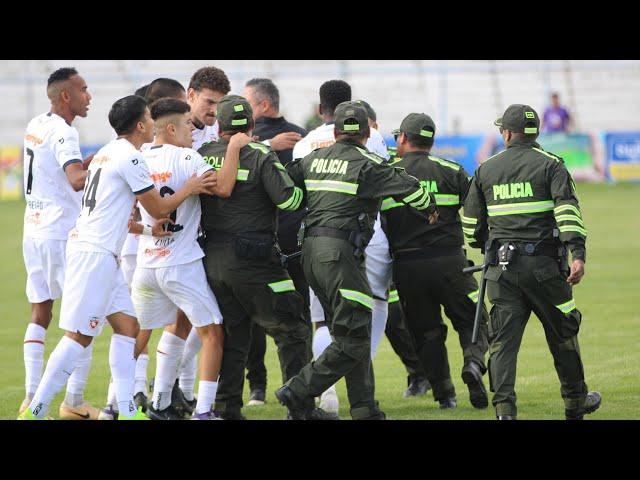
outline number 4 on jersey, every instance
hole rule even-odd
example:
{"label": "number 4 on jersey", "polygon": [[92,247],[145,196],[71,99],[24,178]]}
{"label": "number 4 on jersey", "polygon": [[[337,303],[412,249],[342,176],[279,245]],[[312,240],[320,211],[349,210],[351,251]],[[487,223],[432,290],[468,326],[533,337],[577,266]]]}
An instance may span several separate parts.
{"label": "number 4 on jersey", "polygon": [[97,188],[99,183],[101,171],[101,168],[96,171],[92,177],[90,169],[88,172],[88,175],[86,180],[84,193],[82,199],[82,204],[83,208],[89,207],[89,215],[95,207],[96,201],[96,196]]}

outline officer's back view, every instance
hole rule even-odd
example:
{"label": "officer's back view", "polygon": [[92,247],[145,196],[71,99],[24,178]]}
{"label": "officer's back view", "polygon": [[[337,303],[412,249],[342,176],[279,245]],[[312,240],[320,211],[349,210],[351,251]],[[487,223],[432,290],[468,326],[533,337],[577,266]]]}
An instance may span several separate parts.
{"label": "officer's back view", "polygon": [[462,377],[469,390],[471,404],[477,408],[487,408],[488,400],[482,377],[485,372],[484,355],[487,350],[486,320],[489,316],[484,308],[478,344],[474,345],[471,340],[478,293],[478,285],[472,275],[463,273],[462,269],[467,266],[461,222],[458,212],[470,185],[466,170],[456,163],[429,154],[434,141],[436,127],[431,117],[423,113],[410,113],[402,122],[399,129],[393,132],[396,136],[398,158],[394,165],[403,168],[411,175],[415,176],[435,198],[438,208],[438,222],[430,225],[421,214],[390,198],[382,203],[383,225],[388,237],[393,259],[393,275],[408,326],[415,339],[416,350],[433,390],[433,395],[442,408],[454,408],[456,404],[455,390],[451,378],[446,345],[447,327],[441,316],[441,304],[458,334],[464,357]]}
{"label": "officer's back view", "polygon": [[[280,264],[276,243],[276,209],[296,210],[302,202],[302,190],[295,186],[274,152],[263,144],[249,143],[240,150],[237,181],[228,199],[202,195],[202,225],[206,233],[205,255],[204,259],[208,282],[218,301],[225,325],[225,343],[215,407],[217,414],[226,419],[241,419],[243,381],[250,340],[250,321],[256,321],[276,342],[284,381],[295,375],[310,358],[308,345],[310,330],[302,315],[303,300],[286,271]],[[231,135],[237,132],[251,133],[253,123],[251,107],[245,98],[229,94],[219,102],[217,112],[221,140],[203,145],[199,151],[205,160],[217,170],[222,166]]]}
{"label": "officer's back view", "polygon": [[317,295],[328,318],[333,341],[315,362],[308,364],[284,386],[276,391],[277,398],[299,419],[313,418],[309,413],[313,410],[314,399],[341,378],[345,376],[352,419],[385,419],[384,413],[380,411],[374,398],[374,378],[370,355],[372,294],[365,272],[364,251],[373,233],[373,227],[382,198],[390,196],[419,210],[427,210],[430,206],[429,194],[418,181],[401,170],[385,164],[382,158],[370,153],[363,146],[370,133],[366,110],[356,102],[342,102],[335,110],[335,144],[329,147],[317,149],[301,160],[291,163],[289,171],[296,184],[304,188],[308,209],[302,262],[306,278]]}
{"label": "officer's back view", "polygon": [[[517,355],[526,323],[532,311],[541,320],[561,385],[567,419],[579,419],[600,407],[601,399],[599,392],[587,392],[577,336],[582,315],[576,307],[571,286],[578,283],[584,274],[586,232],[573,181],[561,158],[544,151],[535,141],[539,132],[539,116],[529,105],[510,105],[502,117],[494,122],[499,129],[507,149],[490,158],[477,169],[464,206],[463,230],[471,246],[488,248],[491,256],[495,258],[485,275],[489,299],[493,305],[489,326],[489,375],[496,414],[499,419],[515,419],[517,415],[515,385]],[[569,270],[566,255],[567,247],[571,252],[573,260]]]}

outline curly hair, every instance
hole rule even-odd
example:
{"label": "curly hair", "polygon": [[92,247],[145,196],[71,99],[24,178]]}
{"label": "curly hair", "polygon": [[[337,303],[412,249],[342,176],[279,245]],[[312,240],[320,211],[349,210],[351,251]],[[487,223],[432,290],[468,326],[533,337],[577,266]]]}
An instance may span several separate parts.
{"label": "curly hair", "polygon": [[230,90],[230,83],[228,78],[224,71],[216,67],[210,66],[212,67],[204,67],[197,70],[190,79],[189,88],[192,88],[196,91],[200,91],[205,88],[227,95]]}
{"label": "curly hair", "polygon": [[351,100],[351,88],[349,84],[342,80],[329,80],[321,85],[319,92],[320,100],[324,113],[331,115],[333,115],[336,107],[343,102]]}

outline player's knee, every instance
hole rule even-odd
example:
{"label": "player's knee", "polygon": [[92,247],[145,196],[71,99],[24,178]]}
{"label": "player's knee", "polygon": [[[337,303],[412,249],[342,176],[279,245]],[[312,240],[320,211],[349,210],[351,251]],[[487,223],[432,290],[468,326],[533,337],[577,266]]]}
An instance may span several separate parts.
{"label": "player's knee", "polygon": [[224,330],[222,325],[211,324],[207,326],[198,328],[198,334],[202,343],[211,344],[218,346],[222,346],[224,342]]}
{"label": "player's knee", "polygon": [[175,324],[173,333],[178,337],[186,339],[189,334],[191,330],[192,326],[190,322],[185,314],[182,310],[178,310],[176,318],[176,322]]}
{"label": "player's knee", "polygon": [[33,304],[31,314],[31,323],[34,323],[46,329],[47,329],[52,319],[52,302],[48,301],[38,304]]}

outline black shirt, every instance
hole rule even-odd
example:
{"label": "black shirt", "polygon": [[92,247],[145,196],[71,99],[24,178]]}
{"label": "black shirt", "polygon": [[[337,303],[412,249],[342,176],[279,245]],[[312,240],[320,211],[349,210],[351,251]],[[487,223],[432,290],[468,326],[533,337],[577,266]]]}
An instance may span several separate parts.
{"label": "black shirt", "polygon": [[[285,253],[291,253],[298,250],[297,241],[297,236],[302,220],[306,214],[306,207],[295,212],[283,211],[278,211],[278,238],[280,246]],[[267,117],[262,117],[256,120],[253,135],[258,136],[260,142],[274,138],[278,134],[286,132],[294,132],[299,133],[303,138],[307,134],[306,130],[285,120],[283,116],[275,118]],[[284,166],[292,160],[292,154],[293,148],[276,152],[281,162]]]}

